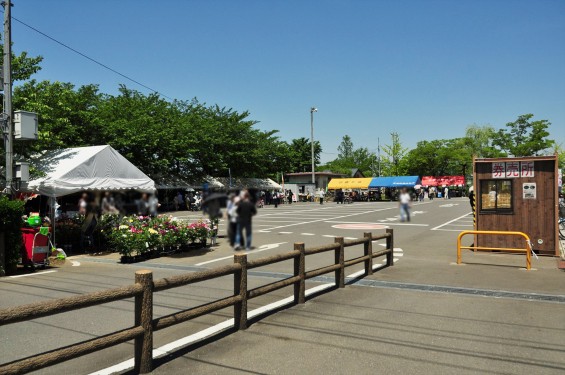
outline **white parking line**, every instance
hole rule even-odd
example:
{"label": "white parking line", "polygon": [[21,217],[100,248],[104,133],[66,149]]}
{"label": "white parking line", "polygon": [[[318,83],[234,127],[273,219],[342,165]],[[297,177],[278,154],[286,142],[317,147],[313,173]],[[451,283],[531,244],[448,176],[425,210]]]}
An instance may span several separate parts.
{"label": "white parking line", "polygon": [[308,236],[313,236],[316,234],[310,233],[300,233],[301,235]]}
{"label": "white parking line", "polygon": [[[288,242],[281,242],[279,243],[265,244],[254,250],[245,251],[246,254],[252,254],[261,252],[273,249],[278,247],[283,244],[285,244]],[[196,266],[200,266],[224,260],[231,259],[233,258],[233,255],[214,259],[196,264],[194,265]]]}
{"label": "white parking line", "polygon": [[[461,219],[471,214],[469,213],[466,214],[459,217],[449,221],[445,223],[431,229],[429,230],[438,230],[443,227],[448,225]],[[452,231],[454,230],[449,230]]]}
{"label": "white parking line", "polygon": [[8,277],[12,278],[17,278],[33,276],[39,276],[44,274],[53,273],[57,272],[57,270],[52,270],[48,271],[34,273],[20,275],[10,276]]}

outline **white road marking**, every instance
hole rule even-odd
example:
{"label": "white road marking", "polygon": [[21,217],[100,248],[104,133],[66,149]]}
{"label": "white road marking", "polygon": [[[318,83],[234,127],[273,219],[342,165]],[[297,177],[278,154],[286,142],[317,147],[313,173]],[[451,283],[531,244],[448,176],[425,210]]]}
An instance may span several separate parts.
{"label": "white road marking", "polygon": [[76,261],[72,261],[72,266],[80,266],[81,264],[80,262]]}
{"label": "white road marking", "polygon": [[294,232],[280,231],[282,232],[278,232],[278,233],[283,234],[291,234]]}
{"label": "white road marking", "polygon": [[[390,208],[385,208],[358,212],[351,214],[331,217],[331,218],[313,220],[311,221],[302,221],[300,222],[287,225],[272,227],[271,230],[279,229],[287,227],[295,226],[314,223],[317,222],[321,222],[330,220],[334,220],[348,217],[360,215],[373,213],[388,210],[395,209],[399,209],[396,207],[388,207]],[[292,214],[296,214],[296,212],[292,212]]]}
{"label": "white road marking", "polygon": [[[265,244],[254,250],[245,251],[246,254],[250,254],[257,253],[273,249],[278,247],[283,244],[285,244],[288,242],[281,242],[279,243]],[[196,266],[200,266],[224,260],[231,259],[233,258],[233,255],[214,259],[196,264],[194,265]]]}
{"label": "white road marking", "polygon": [[334,235],[322,235],[322,237],[333,238],[337,237]]}
{"label": "white road marking", "polygon": [[308,236],[313,236],[316,234],[310,233],[300,233],[301,235]]}
{"label": "white road marking", "polygon": [[50,273],[54,273],[58,271],[56,270],[49,270],[51,271],[47,271],[34,273],[20,275],[8,276],[11,278],[17,278],[33,276],[37,276]]}
{"label": "white road marking", "polygon": [[449,221],[445,223],[431,229],[429,230],[437,230],[452,223],[469,215],[469,213],[466,214],[459,217]]}

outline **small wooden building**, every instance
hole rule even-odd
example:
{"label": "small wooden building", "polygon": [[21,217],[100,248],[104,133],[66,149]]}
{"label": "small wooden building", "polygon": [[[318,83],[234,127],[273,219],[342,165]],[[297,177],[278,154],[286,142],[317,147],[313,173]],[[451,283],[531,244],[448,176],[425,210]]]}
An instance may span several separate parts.
{"label": "small wooden building", "polygon": [[[559,255],[558,228],[558,164],[557,155],[551,156],[508,158],[474,159],[473,168],[476,209],[476,230],[503,231],[515,231],[522,232],[528,235],[537,254],[548,255]],[[523,248],[525,243],[521,236],[502,236],[480,235],[475,238],[475,245],[482,247],[500,247]]]}

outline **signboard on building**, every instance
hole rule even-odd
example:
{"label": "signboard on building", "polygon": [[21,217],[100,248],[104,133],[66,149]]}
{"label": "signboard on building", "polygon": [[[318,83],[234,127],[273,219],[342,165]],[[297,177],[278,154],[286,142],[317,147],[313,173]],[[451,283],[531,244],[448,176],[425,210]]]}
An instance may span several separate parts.
{"label": "signboard on building", "polygon": [[513,161],[509,162],[492,162],[492,178],[506,179],[508,178],[531,177],[535,177],[534,170],[534,161]]}
{"label": "signboard on building", "polygon": [[536,199],[536,183],[529,182],[527,183],[523,183],[523,199]]}

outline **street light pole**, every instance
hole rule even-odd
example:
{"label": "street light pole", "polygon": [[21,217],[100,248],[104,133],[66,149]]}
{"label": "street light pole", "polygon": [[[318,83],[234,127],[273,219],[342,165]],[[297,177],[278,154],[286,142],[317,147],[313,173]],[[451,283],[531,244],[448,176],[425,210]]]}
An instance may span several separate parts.
{"label": "street light pole", "polygon": [[312,106],[310,111],[311,113],[311,152],[312,172],[312,184],[314,184],[314,189],[316,188],[315,183],[315,172],[314,151],[314,137],[313,116],[313,112],[317,112],[317,108],[313,107]]}

